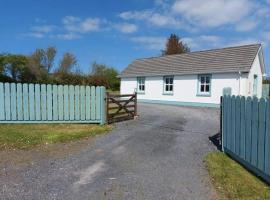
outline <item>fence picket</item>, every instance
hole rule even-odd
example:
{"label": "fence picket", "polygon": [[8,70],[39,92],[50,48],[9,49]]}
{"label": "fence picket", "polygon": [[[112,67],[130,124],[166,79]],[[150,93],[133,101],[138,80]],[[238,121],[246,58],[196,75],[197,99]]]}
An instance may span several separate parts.
{"label": "fence picket", "polygon": [[231,138],[232,134],[231,130],[230,126],[231,128],[231,102],[232,102],[231,98],[228,98],[227,101],[227,107],[228,105],[227,110],[228,110],[227,119],[227,128],[226,126],[227,133],[227,137],[226,135],[227,141],[227,146],[226,146],[229,150],[231,147],[231,143],[232,139]]}
{"label": "fence picket", "polygon": [[270,174],[270,100],[267,101],[266,116],[266,129],[265,134],[266,132],[265,139],[265,170],[267,174]]}
{"label": "fence picket", "polygon": [[15,83],[11,83],[11,120],[15,121],[16,119],[17,121],[17,107],[13,105],[16,105],[16,87]]}
{"label": "fence picket", "polygon": [[95,98],[96,100],[95,88],[93,85],[91,88],[91,120],[95,120],[96,114],[95,116],[96,112],[96,103]]}
{"label": "fence picket", "polygon": [[79,86],[75,86],[75,118],[76,120],[80,120],[80,88]]}
{"label": "fence picket", "polygon": [[240,100],[240,96],[237,96],[235,102],[235,151],[237,155],[240,155],[240,133],[241,127],[240,129],[241,117],[241,112],[240,114],[241,109]]}
{"label": "fence picket", "polygon": [[96,119],[99,120],[100,119],[101,109],[100,110],[101,104],[101,98],[100,100],[101,88],[100,87],[96,87]]}
{"label": "fence picket", "polygon": [[4,90],[4,84],[2,83],[0,83],[0,120],[5,120],[5,116],[4,101],[4,93],[5,95]]}
{"label": "fence picket", "polygon": [[34,90],[34,86],[33,84],[29,84],[29,110],[30,120],[35,120],[35,105]]}
{"label": "fence picket", "polygon": [[47,97],[46,90],[46,86],[47,85],[43,84],[41,86],[41,119],[44,121],[48,120],[47,119],[47,105],[46,107],[47,103],[47,100],[46,95]]}
{"label": "fence picket", "polygon": [[50,121],[53,119],[52,115],[53,117],[52,108],[52,85],[48,84],[47,87],[47,120],[51,120]]}
{"label": "fence picket", "polygon": [[18,114],[17,116],[19,121],[22,121],[23,119],[23,106],[22,91],[22,85],[23,84],[19,83],[17,85],[17,96],[16,94],[17,98],[17,114]]}
{"label": "fence picket", "polygon": [[64,88],[64,120],[69,120],[69,92],[68,85],[65,85]]}
{"label": "fence picket", "polygon": [[257,131],[258,139],[258,167],[260,170],[264,170],[264,162],[265,144],[265,127],[266,123],[265,119],[266,115],[265,110],[266,112],[266,103],[264,98],[261,98],[259,102],[259,126]]}
{"label": "fence picket", "polygon": [[80,120],[85,120],[85,86],[80,86]]}
{"label": "fence picket", "polygon": [[85,107],[86,111],[86,120],[90,120],[91,116],[91,109],[90,111],[91,107],[90,109],[91,106],[90,104],[91,100],[90,102],[91,95],[91,91],[89,86],[86,86],[86,109]]}
{"label": "fence picket", "polygon": [[257,144],[258,138],[257,132],[258,130],[258,98],[256,97],[253,98],[252,107],[252,126],[251,143],[252,147],[251,151],[251,162],[253,166],[257,166],[258,162],[257,160],[258,156],[258,142]]}
{"label": "fence picket", "polygon": [[52,96],[53,100],[53,120],[57,120],[59,119],[58,116],[58,89],[57,85],[53,85],[53,98]]}
{"label": "fence picket", "polygon": [[248,160],[246,161],[251,162],[251,150],[252,148],[251,143],[252,123],[252,99],[249,97],[248,96],[246,103],[246,127],[245,125],[246,133],[246,142],[245,147],[246,151],[245,156],[245,160]]}
{"label": "fence picket", "polygon": [[4,102],[5,108],[5,116],[6,120],[11,120],[11,112],[10,107],[11,109],[10,105],[11,107],[10,102],[10,85],[9,83],[5,83],[5,88],[4,86],[5,92],[5,104]]}
{"label": "fence picket", "polygon": [[23,118],[25,120],[29,120],[29,100],[28,102],[29,98],[28,89],[28,84],[23,84],[23,111],[24,115]]}
{"label": "fence picket", "polygon": [[58,118],[59,120],[63,120],[64,118],[64,112],[63,108],[64,110],[63,103],[63,87],[64,86],[60,85],[58,87]]}
{"label": "fence picket", "polygon": [[240,121],[241,119],[240,126],[240,157],[244,159],[245,159],[245,137],[246,139],[245,135],[246,121],[246,117],[245,102],[246,100],[244,96],[242,96],[240,102],[241,100],[240,105],[240,112],[241,117]]}
{"label": "fence picket", "polygon": [[235,116],[236,110],[235,112],[236,106],[236,101],[235,101],[236,99],[234,95],[232,96],[231,111],[231,135],[232,133],[231,140],[231,149],[234,153],[235,151],[236,145],[235,147],[236,138],[235,140],[236,136],[235,128],[236,124]]}
{"label": "fence picket", "polygon": [[69,87],[69,105],[70,109],[69,116],[70,120],[74,120],[75,119],[74,114],[74,102],[75,104],[74,99],[74,87],[75,86],[71,85]]}
{"label": "fence picket", "polygon": [[39,84],[35,84],[35,120],[39,120],[37,121],[41,120],[41,103],[40,105],[41,99],[40,86]]}

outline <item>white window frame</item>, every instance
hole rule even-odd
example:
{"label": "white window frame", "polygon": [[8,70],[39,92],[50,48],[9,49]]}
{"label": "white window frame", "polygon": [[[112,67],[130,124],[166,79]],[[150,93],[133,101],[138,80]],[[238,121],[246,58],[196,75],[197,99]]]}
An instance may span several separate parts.
{"label": "white window frame", "polygon": [[145,77],[137,77],[137,93],[144,94],[145,92]]}
{"label": "white window frame", "polygon": [[[174,90],[174,76],[164,76],[163,79],[163,94],[168,95],[172,95]],[[168,82],[167,84],[167,79],[169,79]],[[166,90],[167,87],[169,90]]]}
{"label": "white window frame", "polygon": [[[212,79],[212,75],[210,74],[200,74],[202,75],[198,75],[198,81],[197,96],[211,96]],[[206,87],[209,86],[209,91],[206,91]],[[203,86],[203,91],[201,90],[201,86]],[[209,79],[209,80],[207,83],[207,79]]]}

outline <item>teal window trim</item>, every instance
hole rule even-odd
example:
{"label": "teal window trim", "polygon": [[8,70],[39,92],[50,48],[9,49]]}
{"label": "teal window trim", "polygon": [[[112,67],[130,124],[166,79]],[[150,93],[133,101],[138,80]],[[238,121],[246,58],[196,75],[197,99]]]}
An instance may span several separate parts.
{"label": "teal window trim", "polygon": [[[137,94],[145,94],[145,77],[137,77],[137,92],[136,90]],[[139,89],[141,88],[142,86],[144,90]]]}
{"label": "teal window trim", "polygon": [[[196,96],[203,97],[211,97],[212,81],[212,75],[210,74],[200,74],[198,75],[197,84],[197,92]],[[203,92],[199,91],[201,90],[201,77],[209,77],[209,84],[206,83],[206,80],[204,84],[207,85],[209,85],[209,92]]]}
{"label": "teal window trim", "polygon": [[[170,75],[171,76],[164,76],[163,79],[163,95],[173,95],[174,91],[174,76]],[[172,84],[169,83],[168,85],[172,85],[172,91],[166,91],[166,79],[168,78],[172,78]]]}

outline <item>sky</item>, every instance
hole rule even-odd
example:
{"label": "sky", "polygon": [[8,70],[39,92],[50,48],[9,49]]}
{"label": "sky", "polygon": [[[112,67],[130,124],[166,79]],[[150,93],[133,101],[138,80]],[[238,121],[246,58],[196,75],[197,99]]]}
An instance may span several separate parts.
{"label": "sky", "polygon": [[80,70],[85,73],[89,72],[94,61],[115,67],[121,72],[125,67],[135,59],[160,55],[165,46],[166,40],[171,33],[175,33],[194,51],[255,43],[262,43],[265,61],[268,74],[270,73],[270,0],[257,1],[253,0],[0,0],[1,9],[0,16],[0,53],[31,54],[37,48],[45,48],[49,46],[54,46],[58,49],[55,65],[59,63],[61,56],[66,52],[70,52],[76,55]]}

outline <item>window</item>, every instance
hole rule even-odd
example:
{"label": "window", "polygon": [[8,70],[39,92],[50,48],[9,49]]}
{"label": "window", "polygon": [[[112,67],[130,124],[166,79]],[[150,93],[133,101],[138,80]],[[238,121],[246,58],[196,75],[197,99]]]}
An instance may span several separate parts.
{"label": "window", "polygon": [[256,75],[254,75],[253,84],[253,96],[257,96],[257,90],[258,80],[258,76]]}
{"label": "window", "polygon": [[199,75],[198,78],[198,95],[205,96],[210,96],[211,94],[211,75]]}
{"label": "window", "polygon": [[165,76],[164,79],[164,94],[172,94],[173,92],[173,87],[174,77],[172,76]]}
{"label": "window", "polygon": [[137,92],[140,93],[144,93],[145,91],[145,77],[138,77],[137,80],[138,84],[137,89],[138,87]]}

